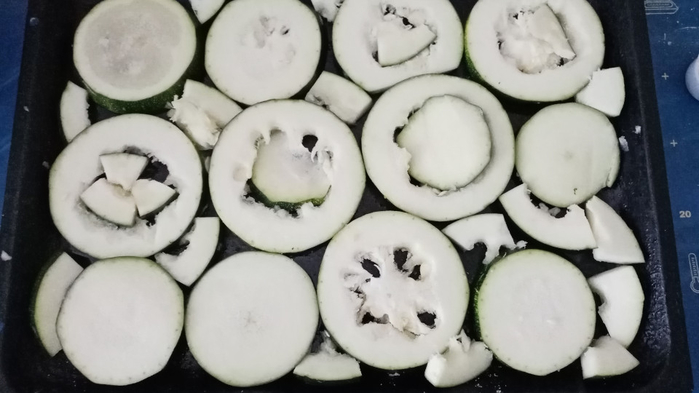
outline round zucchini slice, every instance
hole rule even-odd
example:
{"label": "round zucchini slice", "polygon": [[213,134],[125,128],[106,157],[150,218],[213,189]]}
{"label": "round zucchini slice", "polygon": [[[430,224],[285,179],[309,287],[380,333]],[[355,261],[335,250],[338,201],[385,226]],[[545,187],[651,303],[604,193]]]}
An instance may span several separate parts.
{"label": "round zucchini slice", "polygon": [[574,362],[589,347],[594,335],[596,318],[594,297],[583,274],[575,265],[552,253],[539,250],[524,250],[509,255],[491,264],[485,276],[476,290],[475,311],[477,322],[483,341],[499,360],[510,367],[532,375],[543,376],[559,370]]}
{"label": "round zucchini slice", "polygon": [[73,56],[75,65],[94,101],[113,112],[120,113],[140,112],[151,113],[164,110],[166,105],[176,95],[180,94],[186,78],[196,68],[197,38],[194,22],[183,6],[173,0],[107,0],[99,3],[82,20],[76,31],[73,46]]}
{"label": "round zucchini slice", "polygon": [[502,94],[521,101],[550,102],[566,100],[572,97],[589,83],[591,75],[602,66],[605,50],[605,37],[599,17],[589,3],[585,0],[479,0],[471,11],[465,27],[465,49],[468,68],[472,76],[484,82]]}
{"label": "round zucchini slice", "polygon": [[228,228],[253,247],[272,252],[301,252],[328,240],[351,220],[358,206],[365,187],[365,174],[360,151],[351,130],[331,112],[304,101],[280,100],[266,102],[250,107],[234,118],[223,131],[211,157],[209,180],[212,200],[217,213]]}
{"label": "round zucchini slice", "polygon": [[[145,257],[157,253],[181,237],[192,222],[200,203],[203,183],[201,162],[195,148],[189,140],[177,127],[162,119],[150,115],[131,114],[116,117],[96,123],[81,133],[63,150],[54,163],[49,176],[49,197],[51,214],[55,225],[68,242],[78,249],[96,258],[108,258],[118,256],[134,256]],[[85,204],[84,192],[99,183],[106,183],[100,158],[106,155],[126,152],[135,152],[139,155],[148,157],[150,162],[165,166],[169,173],[164,183],[177,193],[176,198],[149,218],[134,218],[130,227],[120,226],[100,217]],[[117,193],[122,196],[127,194],[124,189]]]}
{"label": "round zucchini slice", "polygon": [[417,367],[426,363],[433,354],[442,352],[447,348],[450,338],[459,333],[463,323],[469,299],[469,287],[461,261],[453,245],[439,230],[419,218],[400,212],[378,212],[361,217],[348,225],[330,242],[323,257],[318,278],[318,298],[323,324],[340,347],[357,359],[371,366],[388,370],[397,370]]}
{"label": "round zucchini slice", "polygon": [[188,302],[185,326],[185,333],[191,353],[204,370],[223,383],[239,387],[255,386],[273,381],[292,371],[310,349],[318,324],[318,306],[312,281],[303,269],[292,260],[284,256],[259,252],[248,252],[237,254],[219,263],[206,273],[194,287]]}
{"label": "round zucchini slice", "polygon": [[[432,221],[450,221],[478,213],[497,199],[505,189],[512,175],[514,164],[514,135],[508,115],[495,97],[485,88],[473,82],[456,77],[440,75],[426,75],[407,80],[392,88],[381,96],[372,109],[364,126],[362,137],[362,146],[368,175],[384,196],[401,210]],[[447,191],[436,189],[427,185],[415,185],[409,174],[412,156],[409,148],[402,148],[395,140],[396,131],[407,128],[414,112],[432,97],[453,96],[479,109],[489,131],[491,145],[488,163],[475,179],[463,187]],[[423,153],[439,155],[439,151]],[[445,172],[454,168],[444,168]]]}

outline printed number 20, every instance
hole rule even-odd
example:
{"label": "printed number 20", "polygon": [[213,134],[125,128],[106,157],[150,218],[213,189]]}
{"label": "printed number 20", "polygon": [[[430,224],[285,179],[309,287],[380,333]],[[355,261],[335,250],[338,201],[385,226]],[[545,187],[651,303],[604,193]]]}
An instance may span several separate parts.
{"label": "printed number 20", "polygon": [[679,214],[680,218],[691,218],[692,214],[691,211],[687,210],[688,211],[680,211]]}

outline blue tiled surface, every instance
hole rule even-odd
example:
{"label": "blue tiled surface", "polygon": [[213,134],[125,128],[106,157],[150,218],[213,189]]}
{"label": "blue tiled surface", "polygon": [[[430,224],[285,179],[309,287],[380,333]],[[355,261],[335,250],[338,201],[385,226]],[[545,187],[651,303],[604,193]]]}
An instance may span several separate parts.
{"label": "blue tiled surface", "polygon": [[2,0],[0,7],[0,211],[2,211],[2,205],[5,188],[7,167],[11,138],[17,88],[20,67],[25,18],[27,5],[27,0]]}

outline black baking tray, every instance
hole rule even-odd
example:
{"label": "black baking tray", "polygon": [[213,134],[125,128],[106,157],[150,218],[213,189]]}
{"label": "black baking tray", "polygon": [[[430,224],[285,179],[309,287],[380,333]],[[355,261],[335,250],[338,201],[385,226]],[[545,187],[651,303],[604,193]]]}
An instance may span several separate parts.
{"label": "black baking tray", "polygon": [[[269,385],[245,390],[225,386],[206,374],[196,363],[182,339],[164,371],[136,385],[118,388],[91,384],[74,369],[63,354],[49,359],[33,335],[29,316],[30,298],[35,279],[45,263],[63,249],[70,250],[51,222],[48,205],[48,168],[64,145],[57,112],[60,95],[68,79],[75,80],[71,47],[73,33],[80,19],[98,0],[29,0],[22,68],[3,217],[0,248],[13,258],[0,264],[0,321],[5,323],[0,333],[0,393],[137,392],[285,392],[308,391],[359,392],[423,392],[436,390],[423,379],[423,368],[393,374],[365,367],[363,379],[359,383],[325,388],[307,385],[289,376]],[[692,384],[660,130],[643,2],[639,0],[590,0],[603,21],[607,45],[605,67],[621,66],[626,76],[627,102],[621,117],[613,120],[619,134],[627,138],[631,147],[629,152],[623,152],[620,176],[614,187],[603,191],[601,196],[620,213],[638,236],[648,263],[637,267],[646,295],[646,307],[642,328],[629,350],[642,362],[639,367],[627,375],[605,380],[582,381],[579,362],[547,377],[535,377],[508,369],[496,361],[487,373],[470,383],[448,390],[455,392],[609,392],[682,393],[691,391]],[[379,210],[394,209],[370,182],[356,216]],[[580,267],[587,276],[613,267],[593,261],[590,252],[558,252]],[[324,245],[291,257],[306,269],[315,281]],[[221,248],[213,261],[251,248],[224,228]],[[531,105],[524,106],[504,101],[516,131],[539,107]],[[461,254],[470,280],[476,275],[483,249]],[[476,0],[452,1],[464,21]],[[516,238],[530,241],[530,247],[547,248],[529,238],[510,224]],[[338,72],[333,56],[329,54],[326,69]],[[637,125],[643,127],[640,136],[631,133]],[[205,202],[202,207],[204,214],[211,214],[211,209]],[[466,77],[464,65],[454,74]],[[91,115],[101,118],[110,114],[100,111]],[[502,211],[495,203],[488,211]],[[358,126],[354,131],[359,138],[362,129]]]}

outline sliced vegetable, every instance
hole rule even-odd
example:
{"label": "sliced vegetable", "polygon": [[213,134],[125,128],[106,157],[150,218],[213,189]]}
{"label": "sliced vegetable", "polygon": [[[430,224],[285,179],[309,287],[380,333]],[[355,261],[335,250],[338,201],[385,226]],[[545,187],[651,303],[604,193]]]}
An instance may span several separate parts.
{"label": "sliced vegetable", "polygon": [[229,385],[240,387],[254,386],[273,381],[290,372],[309,350],[318,324],[318,307],[312,281],[301,267],[285,256],[258,252],[246,252],[237,254],[217,264],[202,277],[192,291],[187,308],[185,332],[190,351],[201,367],[218,380]]}
{"label": "sliced vegetable", "polygon": [[326,249],[321,265],[318,280],[318,300],[323,324],[337,343],[349,354],[370,366],[390,370],[406,369],[426,364],[431,355],[446,350],[449,339],[459,333],[463,323],[468,303],[469,286],[458,254],[450,242],[441,232],[425,221],[401,212],[379,212],[366,215],[352,222],[336,235]]}
{"label": "sliced vegetable", "polygon": [[108,182],[112,184],[120,186],[124,191],[130,191],[136,181],[140,176],[147,165],[149,161],[147,157],[139,155],[126,153],[115,153],[100,156],[100,162],[103,168]]}
{"label": "sliced vegetable", "polygon": [[132,194],[140,217],[145,217],[160,209],[173,199],[176,195],[176,191],[164,184],[154,180],[144,179],[136,181],[132,190]]}
{"label": "sliced vegetable", "polygon": [[234,117],[242,111],[238,105],[222,93],[215,89],[196,81],[186,80],[184,88],[184,92],[181,98],[177,98],[169,105],[173,108],[168,112],[169,119],[179,126],[201,150],[210,150],[215,146],[222,128]]}
{"label": "sliced vegetable", "polygon": [[617,67],[594,72],[588,85],[575,96],[575,102],[589,106],[602,112],[609,117],[618,117],[622,111],[626,98],[624,77],[621,68]]}
{"label": "sliced vegetable", "polygon": [[220,9],[223,6],[224,0],[189,0],[192,8],[198,20],[201,24],[205,23],[213,17]]}
{"label": "sliced vegetable", "polygon": [[99,217],[111,223],[122,226],[131,227],[135,224],[136,212],[136,204],[133,197],[119,186],[110,183],[103,178],[95,182],[80,195],[80,201],[93,213]]}
{"label": "sliced vegetable", "polygon": [[411,116],[403,130],[397,136],[396,143],[410,154],[410,159],[408,173],[418,181],[439,190],[453,190],[470,184],[485,168],[491,160],[491,133],[481,109],[459,98],[447,95],[428,98],[419,110]]}
{"label": "sliced vegetable", "polygon": [[167,251],[155,254],[154,258],[175,280],[187,286],[192,285],[202,274],[210,262],[217,248],[220,229],[220,220],[216,217],[206,217],[204,218],[195,218],[192,229],[180,239],[179,246],[185,248],[178,254],[174,255],[167,252]]}
{"label": "sliced vegetable", "polygon": [[[177,127],[162,119],[153,116],[133,114],[114,117],[97,123],[87,129],[63,150],[54,163],[49,176],[49,198],[51,215],[56,226],[65,239],[82,252],[97,258],[106,258],[125,255],[150,256],[160,251],[178,239],[185,233],[196,213],[200,203],[203,183],[201,163],[196,150],[190,141]],[[169,173],[167,182],[178,194],[178,198],[155,216],[150,222],[137,218],[132,228],[120,228],[107,221],[100,219],[80,201],[80,197],[103,172],[99,157],[105,154],[130,152],[134,150],[165,167]]]}
{"label": "sliced vegetable", "polygon": [[176,282],[161,268],[151,260],[136,258],[117,258],[95,262],[84,270],[69,289],[63,302],[57,320],[57,333],[67,357],[78,370],[91,381],[98,384],[120,386],[137,383],[161,371],[166,365],[181,335],[184,316],[184,297]]}
{"label": "sliced vegetable", "polygon": [[224,93],[233,99],[246,105],[251,105],[272,99],[290,98],[306,87],[311,85],[320,72],[322,45],[322,39],[319,21],[313,11],[298,0],[236,0],[225,5],[211,26],[206,43],[206,69],[214,84]]}
{"label": "sliced vegetable", "polygon": [[566,207],[587,201],[604,187],[610,187],[614,184],[619,170],[620,158],[619,145],[614,127],[601,112],[576,103],[568,103],[546,107],[531,118],[522,128],[517,136],[516,168],[522,180],[538,198],[545,202],[558,207]]}
{"label": "sliced vegetable", "polygon": [[594,249],[597,245],[594,236],[584,212],[579,206],[575,205],[568,207],[565,216],[558,218],[550,214],[549,210],[533,204],[526,184],[523,184],[500,196],[499,200],[508,215],[515,223],[519,227],[533,238],[545,244],[562,249],[575,250]]}
{"label": "sliced vegetable", "polygon": [[[383,195],[400,209],[432,221],[450,221],[478,213],[494,201],[504,190],[511,178],[514,165],[514,137],[509,117],[495,97],[480,85],[457,77],[438,75],[430,75],[413,78],[400,84],[383,94],[378,100],[371,111],[364,126],[362,136],[362,148],[369,176]],[[489,129],[492,146],[489,163],[478,177],[468,185],[453,191],[445,192],[426,186],[417,186],[412,183],[409,174],[411,155],[394,141],[395,130],[409,123],[410,115],[432,97],[446,96],[453,96],[481,109]],[[440,152],[433,152],[431,157],[436,158]],[[453,169],[444,167],[445,172]]]}
{"label": "sliced vegetable", "polygon": [[598,197],[594,197],[587,202],[585,207],[586,213],[588,219],[598,247],[593,250],[593,256],[596,260],[606,262],[623,264],[636,263],[645,263],[645,258],[637,240],[632,231],[620,216],[608,205]]}
{"label": "sliced vegetable", "polygon": [[67,142],[71,142],[78,134],[91,125],[91,122],[88,115],[88,110],[89,106],[88,99],[88,94],[86,90],[69,81],[61,97],[60,107],[61,126]]}
{"label": "sliced vegetable", "polygon": [[346,0],[336,18],[333,27],[333,48],[336,59],[343,70],[355,83],[370,93],[375,93],[385,90],[402,81],[418,75],[447,72],[455,69],[459,66],[463,49],[462,43],[463,35],[461,22],[457,13],[449,0],[437,0],[417,2],[406,2],[402,0]]}
{"label": "sliced vegetable", "polygon": [[316,11],[324,18],[330,22],[333,22],[337,14],[339,9],[345,0],[311,0],[313,6]]}
{"label": "sliced vegetable", "polygon": [[61,351],[62,347],[56,331],[56,322],[61,305],[68,289],[76,278],[83,270],[68,254],[63,253],[54,261],[50,265],[40,277],[38,281],[31,311],[33,328],[43,346],[50,356],[54,356]]}
{"label": "sliced vegetable", "polygon": [[574,362],[591,343],[594,335],[596,318],[594,298],[583,274],[575,265],[552,253],[539,250],[524,250],[509,255],[491,264],[476,293],[475,310],[478,327],[484,342],[501,362],[514,369],[537,376],[543,376],[559,370]]}
{"label": "sliced vegetable", "polygon": [[252,173],[252,182],[263,195],[273,204],[277,203],[288,204],[301,204],[309,202],[321,203],[330,190],[330,180],[325,172],[325,168],[330,160],[327,154],[314,154],[305,147],[301,141],[292,141],[284,132],[274,131],[270,134],[268,143],[260,142]]}
{"label": "sliced vegetable", "polygon": [[[358,206],[364,190],[365,176],[361,154],[351,130],[333,114],[315,105],[302,101],[270,101],[250,107],[233,119],[223,132],[211,158],[209,181],[212,201],[219,216],[229,229],[255,248],[276,252],[301,252],[328,240],[352,218]],[[271,208],[252,197],[249,185],[258,152],[258,145],[269,143],[275,130],[283,133],[287,139],[289,151],[301,151],[304,140],[313,143],[310,155],[322,165],[331,185],[329,191],[319,206],[307,203],[291,211]]]}
{"label": "sliced vegetable", "polygon": [[329,72],[323,71],[313,86],[306,95],[305,100],[312,103],[323,107],[329,110],[345,122],[351,125],[355,124],[361,116],[363,116],[372,104],[372,100],[370,96],[355,84],[339,76]]}
{"label": "sliced vegetable", "polygon": [[327,332],[322,332],[320,346],[318,351],[307,354],[299,364],[293,369],[293,374],[305,380],[318,383],[349,381],[356,379],[361,378],[362,374],[358,361],[347,354],[339,353],[335,345]]}
{"label": "sliced vegetable", "polygon": [[465,26],[465,46],[467,65],[472,76],[483,81],[494,89],[517,100],[546,102],[561,101],[572,97],[587,85],[592,74],[602,66],[605,50],[605,40],[601,22],[594,10],[586,0],[555,1],[493,0],[479,0],[471,11]]}
{"label": "sliced vegetable", "polygon": [[173,96],[180,93],[187,76],[194,71],[196,60],[197,39],[194,23],[182,5],[173,0],[107,0],[99,3],[84,17],[76,31],[73,46],[74,63],[90,94],[97,103],[116,113],[143,112],[156,112],[163,109]]}
{"label": "sliced vegetable", "polygon": [[637,367],[640,363],[627,349],[612,338],[608,336],[603,336],[595,341],[581,356],[581,362],[583,375],[583,379],[606,377],[621,375],[626,373]]}
{"label": "sliced vegetable", "polygon": [[486,253],[482,264],[489,264],[499,255],[502,248],[513,250],[519,247],[514,241],[502,214],[483,214],[465,218],[455,222],[444,228],[442,232],[446,235],[454,242],[466,250],[472,250],[477,243],[483,243],[486,247]]}
{"label": "sliced vegetable", "polygon": [[450,339],[448,348],[444,353],[433,355],[430,359],[425,370],[425,377],[434,387],[443,388],[453,387],[467,382],[477,377],[490,367],[493,359],[493,353],[481,342],[472,342],[463,331],[458,335]]}
{"label": "sliced vegetable", "polygon": [[591,277],[588,281],[593,291],[599,295],[603,303],[599,308],[598,312],[610,336],[626,348],[631,344],[638,332],[643,316],[643,309],[645,296],[637,274],[632,266],[622,266]]}

